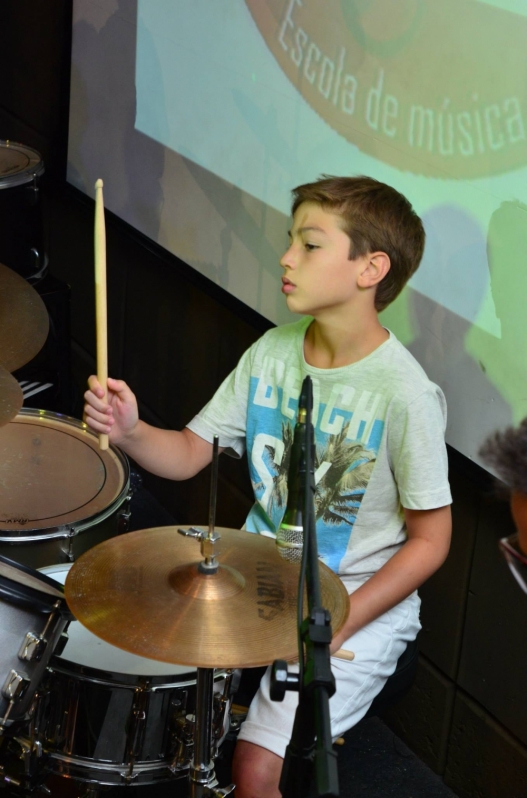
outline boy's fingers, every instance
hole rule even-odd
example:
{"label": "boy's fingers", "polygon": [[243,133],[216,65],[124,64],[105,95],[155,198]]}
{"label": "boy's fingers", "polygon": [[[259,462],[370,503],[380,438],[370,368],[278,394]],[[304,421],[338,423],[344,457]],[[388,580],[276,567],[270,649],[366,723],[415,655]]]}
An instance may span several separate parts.
{"label": "boy's fingers", "polygon": [[94,395],[98,396],[100,398],[104,398],[104,392],[96,376],[92,374],[88,379],[88,384],[90,391],[92,391]]}
{"label": "boy's fingers", "polygon": [[111,427],[97,422],[90,418],[86,418],[86,423],[90,429],[94,432],[106,434],[110,434],[111,431]]}
{"label": "boy's fingers", "polygon": [[99,424],[106,426],[110,426],[114,424],[114,420],[113,416],[109,416],[108,413],[99,411],[92,406],[88,404],[85,407],[85,411],[84,413],[86,421],[89,419],[94,421]]}
{"label": "boy's fingers", "polygon": [[124,390],[128,387],[125,381],[117,379],[112,378],[108,377],[108,385],[113,391],[120,392]]}
{"label": "boy's fingers", "polygon": [[113,413],[112,409],[104,400],[99,398],[91,391],[85,391],[84,398],[88,406],[101,413],[104,413],[108,415],[112,415]]}

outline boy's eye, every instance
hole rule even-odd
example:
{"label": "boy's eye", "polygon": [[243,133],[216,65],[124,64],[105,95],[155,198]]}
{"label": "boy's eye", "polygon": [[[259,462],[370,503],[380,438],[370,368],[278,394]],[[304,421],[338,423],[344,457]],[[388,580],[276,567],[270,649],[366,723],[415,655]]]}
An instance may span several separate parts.
{"label": "boy's eye", "polygon": [[317,249],[318,248],[316,245],[312,244],[306,242],[304,246],[307,251],[312,251]]}

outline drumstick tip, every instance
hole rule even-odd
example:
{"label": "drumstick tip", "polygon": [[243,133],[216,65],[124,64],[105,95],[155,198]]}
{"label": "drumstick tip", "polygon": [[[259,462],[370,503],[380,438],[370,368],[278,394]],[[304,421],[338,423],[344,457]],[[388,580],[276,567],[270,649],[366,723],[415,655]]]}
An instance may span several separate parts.
{"label": "drumstick tip", "polygon": [[99,178],[95,183],[95,188],[96,190],[103,187],[103,180]]}

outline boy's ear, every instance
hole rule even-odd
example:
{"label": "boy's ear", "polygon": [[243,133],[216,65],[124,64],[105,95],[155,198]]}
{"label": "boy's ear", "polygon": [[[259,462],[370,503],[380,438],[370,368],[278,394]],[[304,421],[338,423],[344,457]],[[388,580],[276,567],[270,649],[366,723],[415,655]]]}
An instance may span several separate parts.
{"label": "boy's ear", "polygon": [[359,275],[358,282],[360,288],[367,288],[375,286],[382,281],[390,269],[391,264],[389,256],[383,252],[374,252],[366,256],[363,267]]}

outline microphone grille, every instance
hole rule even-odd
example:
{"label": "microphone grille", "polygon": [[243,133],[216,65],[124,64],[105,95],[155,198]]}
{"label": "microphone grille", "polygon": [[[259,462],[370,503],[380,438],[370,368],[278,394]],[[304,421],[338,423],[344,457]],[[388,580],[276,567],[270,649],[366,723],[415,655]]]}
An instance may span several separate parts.
{"label": "microphone grille", "polygon": [[299,562],[302,560],[303,540],[303,527],[285,524],[281,524],[277,531],[276,542],[279,552],[282,558],[290,562]]}

